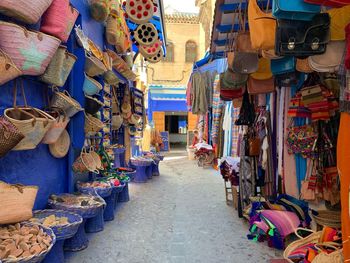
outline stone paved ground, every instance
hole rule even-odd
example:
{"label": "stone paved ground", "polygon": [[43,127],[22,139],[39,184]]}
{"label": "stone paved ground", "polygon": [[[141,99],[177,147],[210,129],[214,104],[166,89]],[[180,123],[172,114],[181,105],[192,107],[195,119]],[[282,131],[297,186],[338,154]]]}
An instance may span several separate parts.
{"label": "stone paved ground", "polygon": [[272,258],[276,258],[279,253],[269,248],[264,244],[257,244],[247,239],[248,225],[238,217],[231,207],[226,205],[224,192],[223,181],[216,171],[209,169],[198,168],[195,162],[187,160],[185,153],[177,151],[170,154],[160,166],[161,176],[152,179],[148,184],[131,184],[130,188],[131,196],[131,201],[120,206],[116,220],[106,223],[104,231],[90,236],[90,246],[82,252],[68,254],[66,262],[73,263],[114,263],[118,262],[129,263],[246,263],[258,263],[268,262]]}

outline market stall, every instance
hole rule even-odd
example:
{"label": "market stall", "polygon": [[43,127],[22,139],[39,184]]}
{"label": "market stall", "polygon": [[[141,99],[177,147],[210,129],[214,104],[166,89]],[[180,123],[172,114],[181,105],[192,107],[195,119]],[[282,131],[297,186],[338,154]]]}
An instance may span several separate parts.
{"label": "market stall", "polygon": [[[232,197],[239,216],[247,219],[251,227],[247,238],[261,242],[267,241],[268,246],[285,250],[284,257],[288,262],[341,262],[349,260],[348,233],[349,216],[347,179],[341,175],[348,173],[346,164],[348,150],[345,132],[348,126],[349,43],[350,1],[284,1],[280,0],[266,1],[239,1],[217,0],[216,4],[210,52],[211,59],[206,58],[196,63],[188,85],[187,94],[188,107],[198,116],[199,140],[208,142],[214,147],[220,170],[225,182],[226,198]],[[224,56],[225,66],[209,67],[211,61]],[[218,71],[213,77],[204,70],[205,66],[212,68],[209,72]]]}
{"label": "market stall", "polygon": [[[9,224],[0,227],[1,237],[0,262],[55,262],[64,262],[63,250],[77,251],[88,247],[88,239],[84,232],[98,232],[104,230],[104,221],[114,220],[116,203],[129,201],[128,185],[135,171],[131,168],[126,167],[125,152],[130,150],[132,137],[143,132],[145,111],[142,92],[133,87],[137,75],[133,70],[133,60],[141,47],[147,51],[142,54],[144,59],[156,63],[165,53],[166,38],[164,33],[162,1],[142,1],[136,11],[132,0],[121,3],[117,0],[100,1],[37,0],[31,1],[0,1],[0,82],[2,93],[0,100],[0,138],[1,144],[0,157],[0,201],[2,205],[0,216],[0,225]],[[131,24],[141,28],[146,39],[135,32]],[[34,212],[34,219],[29,220],[33,215],[32,210],[52,208]],[[18,234],[23,236],[19,241]]]}

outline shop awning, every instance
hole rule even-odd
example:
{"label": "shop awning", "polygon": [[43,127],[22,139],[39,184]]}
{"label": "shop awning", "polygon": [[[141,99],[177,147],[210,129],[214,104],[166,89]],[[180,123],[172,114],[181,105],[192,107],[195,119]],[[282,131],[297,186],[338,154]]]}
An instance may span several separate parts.
{"label": "shop awning", "polygon": [[153,100],[171,100],[182,101],[186,101],[186,86],[177,86],[157,85],[152,85],[152,83],[149,87],[149,91],[150,99]]}
{"label": "shop awning", "polygon": [[[236,34],[240,27],[237,14],[240,9],[240,4],[242,10],[246,10],[248,1],[234,0],[217,0],[216,2],[214,14],[214,19],[212,31],[210,51],[211,54],[220,55],[227,49],[226,47],[230,40],[234,40]],[[268,2],[267,0],[259,1],[259,5],[260,3],[265,9]],[[246,29],[249,29],[248,23],[246,23]]]}

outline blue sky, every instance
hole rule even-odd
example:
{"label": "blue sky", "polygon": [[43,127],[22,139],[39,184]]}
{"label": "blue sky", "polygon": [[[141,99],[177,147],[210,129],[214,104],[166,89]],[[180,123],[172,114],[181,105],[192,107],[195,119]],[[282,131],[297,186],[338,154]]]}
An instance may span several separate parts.
{"label": "blue sky", "polygon": [[167,7],[171,7],[171,9],[174,9],[181,12],[189,12],[191,13],[198,12],[198,8],[196,7],[195,6],[195,0],[163,0],[163,1],[165,8]]}

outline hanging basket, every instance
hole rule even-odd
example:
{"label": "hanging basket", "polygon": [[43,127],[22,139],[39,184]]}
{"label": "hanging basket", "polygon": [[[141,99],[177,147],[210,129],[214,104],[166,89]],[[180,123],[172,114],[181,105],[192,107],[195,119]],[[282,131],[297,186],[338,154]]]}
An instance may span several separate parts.
{"label": "hanging basket", "polygon": [[103,78],[104,76],[104,81],[109,85],[117,85],[120,81],[116,74],[112,71],[114,70],[109,70],[105,72]]}
{"label": "hanging basket", "polygon": [[90,95],[90,96],[98,94],[102,89],[103,89],[101,84],[96,80],[90,77],[85,74],[85,77],[83,86],[83,90],[86,95]]}
{"label": "hanging basket", "polygon": [[78,102],[72,98],[68,92],[69,91],[60,92],[56,89],[53,95],[51,102],[51,106],[56,108],[60,108],[64,110],[69,118],[73,117],[78,112],[83,110]]}
{"label": "hanging basket", "polygon": [[9,81],[14,79],[21,75],[22,75],[22,73],[17,67],[9,56],[4,52],[0,49],[0,85],[2,85],[8,82]]}
{"label": "hanging basket", "polygon": [[81,152],[80,156],[75,160],[72,166],[73,173],[82,174],[89,172],[93,172],[97,174],[100,172],[97,169],[97,167],[93,157],[88,153],[87,153],[85,149],[84,148]]}
{"label": "hanging basket", "polygon": [[40,32],[27,30],[27,29],[16,24],[0,21],[0,47],[13,61],[18,68],[25,75],[34,75],[32,76],[42,75],[45,71],[59,46],[61,41],[57,38],[51,36]]}
{"label": "hanging basket", "polygon": [[1,13],[9,17],[12,17],[18,20],[29,24],[33,24],[37,23],[47,8],[52,4],[52,0],[34,0],[30,1],[24,0],[17,0],[15,1],[11,0],[0,0],[0,13]]}
{"label": "hanging basket", "polygon": [[4,114],[7,119],[14,124],[17,128],[25,137],[20,143],[16,145],[13,150],[17,151],[20,150],[28,150],[35,149],[44,137],[46,133],[51,127],[55,121],[53,117],[41,110],[34,108],[18,107],[6,109]]}
{"label": "hanging basket", "polygon": [[41,77],[40,75],[40,80],[48,84],[51,84],[60,87],[64,86],[69,75],[77,59],[78,58],[74,55],[68,52],[66,47],[64,46],[60,46],[56,52],[53,58],[47,68],[45,72]]}
{"label": "hanging basket", "polygon": [[102,102],[97,99],[93,97],[85,95],[85,111],[90,114],[95,114],[105,105]]}
{"label": "hanging basket", "polygon": [[38,186],[10,185],[0,181],[0,198],[1,202],[0,217],[0,224],[8,224],[20,222],[28,219],[32,217],[32,211],[38,190]]}
{"label": "hanging basket", "polygon": [[62,158],[66,156],[69,150],[70,146],[70,137],[68,132],[66,131],[68,130],[64,130],[58,139],[55,143],[49,145],[49,150],[51,154],[52,155],[56,158]]}
{"label": "hanging basket", "polygon": [[65,112],[63,110],[59,111],[55,110],[53,111],[49,111],[48,114],[55,118],[55,121],[52,126],[47,132],[44,137],[42,141],[42,143],[47,144],[51,144],[56,143],[60,136],[67,126],[70,120],[70,118],[66,116]]}
{"label": "hanging basket", "polygon": [[104,124],[102,121],[88,114],[85,117],[85,133],[87,134],[100,132],[99,131],[104,128],[105,125]]}
{"label": "hanging basket", "polygon": [[106,38],[107,42],[111,45],[115,45],[118,43],[118,39],[122,37],[123,32],[120,29],[120,23],[118,20],[118,18],[113,15],[109,15],[107,20],[106,27]]}
{"label": "hanging basket", "polygon": [[41,26],[40,31],[49,34],[58,38],[63,42],[66,43],[75,23],[79,13],[76,9],[72,7],[69,0],[54,0],[50,6],[44,14],[41,21]]}
{"label": "hanging basket", "polygon": [[90,147],[90,151],[89,153],[93,158],[96,165],[96,168],[99,170],[103,170],[104,168],[102,164],[102,161],[100,155],[97,153],[91,148]]}
{"label": "hanging basket", "polygon": [[100,75],[101,75],[108,70],[107,69],[103,62],[94,56],[86,54],[85,59],[85,71],[88,76],[93,77]]}
{"label": "hanging basket", "polygon": [[108,16],[110,11],[109,6],[109,0],[89,0],[89,4],[91,17],[95,20],[99,22],[102,22],[106,20]]}
{"label": "hanging basket", "polygon": [[4,156],[16,146],[25,136],[19,131],[15,125],[2,116],[0,116],[0,157]]}

